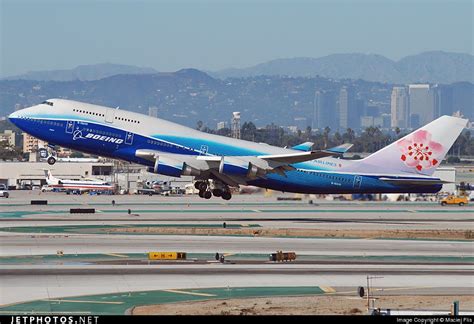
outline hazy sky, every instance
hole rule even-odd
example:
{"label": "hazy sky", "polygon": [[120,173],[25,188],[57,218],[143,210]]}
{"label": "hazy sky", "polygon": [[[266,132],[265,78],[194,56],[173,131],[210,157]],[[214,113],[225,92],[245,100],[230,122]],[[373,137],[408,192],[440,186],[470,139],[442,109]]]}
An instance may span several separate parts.
{"label": "hazy sky", "polygon": [[473,20],[474,12],[472,0],[429,0],[289,1],[107,1],[0,0],[0,39],[1,55],[0,76],[14,75],[33,70],[66,69],[79,65],[108,62],[152,67],[162,71],[173,71],[187,67],[214,70],[230,67],[246,67],[276,58],[297,57],[318,57],[334,53],[362,52],[379,54],[395,59],[429,50],[438,50],[473,53]]}

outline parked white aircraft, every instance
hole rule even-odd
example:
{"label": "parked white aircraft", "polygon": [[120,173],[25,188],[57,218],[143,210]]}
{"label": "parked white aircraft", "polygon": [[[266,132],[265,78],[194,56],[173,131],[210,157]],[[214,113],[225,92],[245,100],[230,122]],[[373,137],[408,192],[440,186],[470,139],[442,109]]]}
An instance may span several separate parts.
{"label": "parked white aircraft", "polygon": [[68,190],[91,191],[106,191],[114,189],[114,185],[104,181],[96,179],[72,180],[60,179],[53,176],[50,170],[44,170],[46,178],[47,185],[52,188],[55,188]]}

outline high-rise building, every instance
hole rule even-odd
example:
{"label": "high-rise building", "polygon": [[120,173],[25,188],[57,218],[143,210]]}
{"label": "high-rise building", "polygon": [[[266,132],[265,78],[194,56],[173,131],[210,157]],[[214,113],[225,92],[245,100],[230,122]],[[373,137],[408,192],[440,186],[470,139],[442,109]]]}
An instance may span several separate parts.
{"label": "high-rise building", "polygon": [[360,129],[361,127],[361,118],[362,116],[366,116],[368,114],[367,103],[365,99],[364,99],[359,98],[354,100],[354,108],[352,109],[355,109],[353,117],[354,119],[352,122],[352,129]]}
{"label": "high-rise building", "polygon": [[429,84],[413,84],[409,86],[409,99],[410,121],[411,121],[410,128],[417,128],[430,122],[437,118],[439,114],[437,111],[437,102],[435,94],[435,91],[431,88]]}
{"label": "high-rise building", "polygon": [[450,116],[454,113],[453,108],[454,110],[453,103],[453,90],[451,85],[438,85],[434,87],[435,93],[439,107],[438,108],[440,117],[442,115],[446,115]]}
{"label": "high-rise building", "polygon": [[150,106],[148,110],[148,115],[155,118],[158,118],[158,107],[154,106]]}
{"label": "high-rise building", "polygon": [[240,139],[241,137],[240,115],[240,112],[233,112],[231,131],[232,137],[235,138]]}
{"label": "high-rise building", "polygon": [[452,85],[452,91],[453,101],[452,105],[453,109],[453,113],[458,111],[461,112],[464,117],[474,121],[474,85],[469,82],[460,82]]}
{"label": "high-rise building", "polygon": [[345,130],[348,128],[356,129],[358,125],[360,118],[357,117],[357,109],[355,105],[355,101],[354,96],[352,90],[345,86],[341,88],[339,93],[338,108],[339,126],[338,124],[340,130]]}
{"label": "high-rise building", "polygon": [[322,90],[316,90],[314,100],[313,114],[312,129],[324,129],[326,126],[332,129],[336,129],[338,125],[337,121],[336,106],[336,101],[334,93],[335,92]]}
{"label": "high-rise building", "polygon": [[392,91],[391,98],[391,128],[396,128],[397,127],[403,129],[408,128],[409,124],[409,118],[410,114],[409,105],[409,99],[407,91],[405,87],[394,87]]}

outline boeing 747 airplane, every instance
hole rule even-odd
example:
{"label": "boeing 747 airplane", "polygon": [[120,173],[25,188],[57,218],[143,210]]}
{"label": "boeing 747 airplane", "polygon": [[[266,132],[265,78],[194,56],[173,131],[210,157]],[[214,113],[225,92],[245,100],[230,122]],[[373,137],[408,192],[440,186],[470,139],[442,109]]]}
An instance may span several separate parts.
{"label": "boeing 747 airplane", "polygon": [[[313,150],[310,142],[291,148],[283,148],[204,133],[175,123],[132,112],[74,101],[59,99],[50,99],[40,104],[14,112],[8,117],[13,123],[26,132],[53,145],[65,147],[84,152],[123,160],[148,166],[150,172],[176,177],[183,175],[191,175],[195,177],[200,196],[207,199],[213,196],[231,199],[230,187],[250,185],[287,192],[327,194],[358,193],[437,193],[444,182],[432,175],[440,164],[468,121],[457,117],[443,116],[361,160],[345,160],[336,157],[342,152],[337,148],[325,150]],[[54,164],[55,156],[49,156],[48,163]]]}

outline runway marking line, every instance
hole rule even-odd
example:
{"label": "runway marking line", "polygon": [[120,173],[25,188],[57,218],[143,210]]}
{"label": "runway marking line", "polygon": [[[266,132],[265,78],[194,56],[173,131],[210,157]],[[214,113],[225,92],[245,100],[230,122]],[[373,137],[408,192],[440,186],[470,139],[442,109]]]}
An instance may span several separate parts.
{"label": "runway marking line", "polygon": [[333,288],[328,286],[320,286],[319,288],[325,292],[326,293],[334,293],[337,291]]}
{"label": "runway marking line", "polygon": [[117,257],[123,258],[127,258],[130,256],[120,254],[110,253],[104,253],[104,255],[114,256]]}
{"label": "runway marking line", "polygon": [[57,302],[62,303],[60,302],[71,303],[87,303],[104,304],[124,304],[124,302],[118,302],[100,301],[81,300],[75,300],[57,299],[45,299],[41,301]]}
{"label": "runway marking line", "polygon": [[199,296],[210,297],[214,297],[217,295],[211,294],[201,293],[176,290],[169,289],[167,290],[163,290],[161,291],[167,292],[181,294],[192,295]]}
{"label": "runway marking line", "polygon": [[[36,315],[47,314],[90,314],[93,312],[87,311],[76,311],[54,312],[38,311],[34,311],[35,316]],[[0,314],[32,314],[31,311],[1,311],[0,309]]]}

